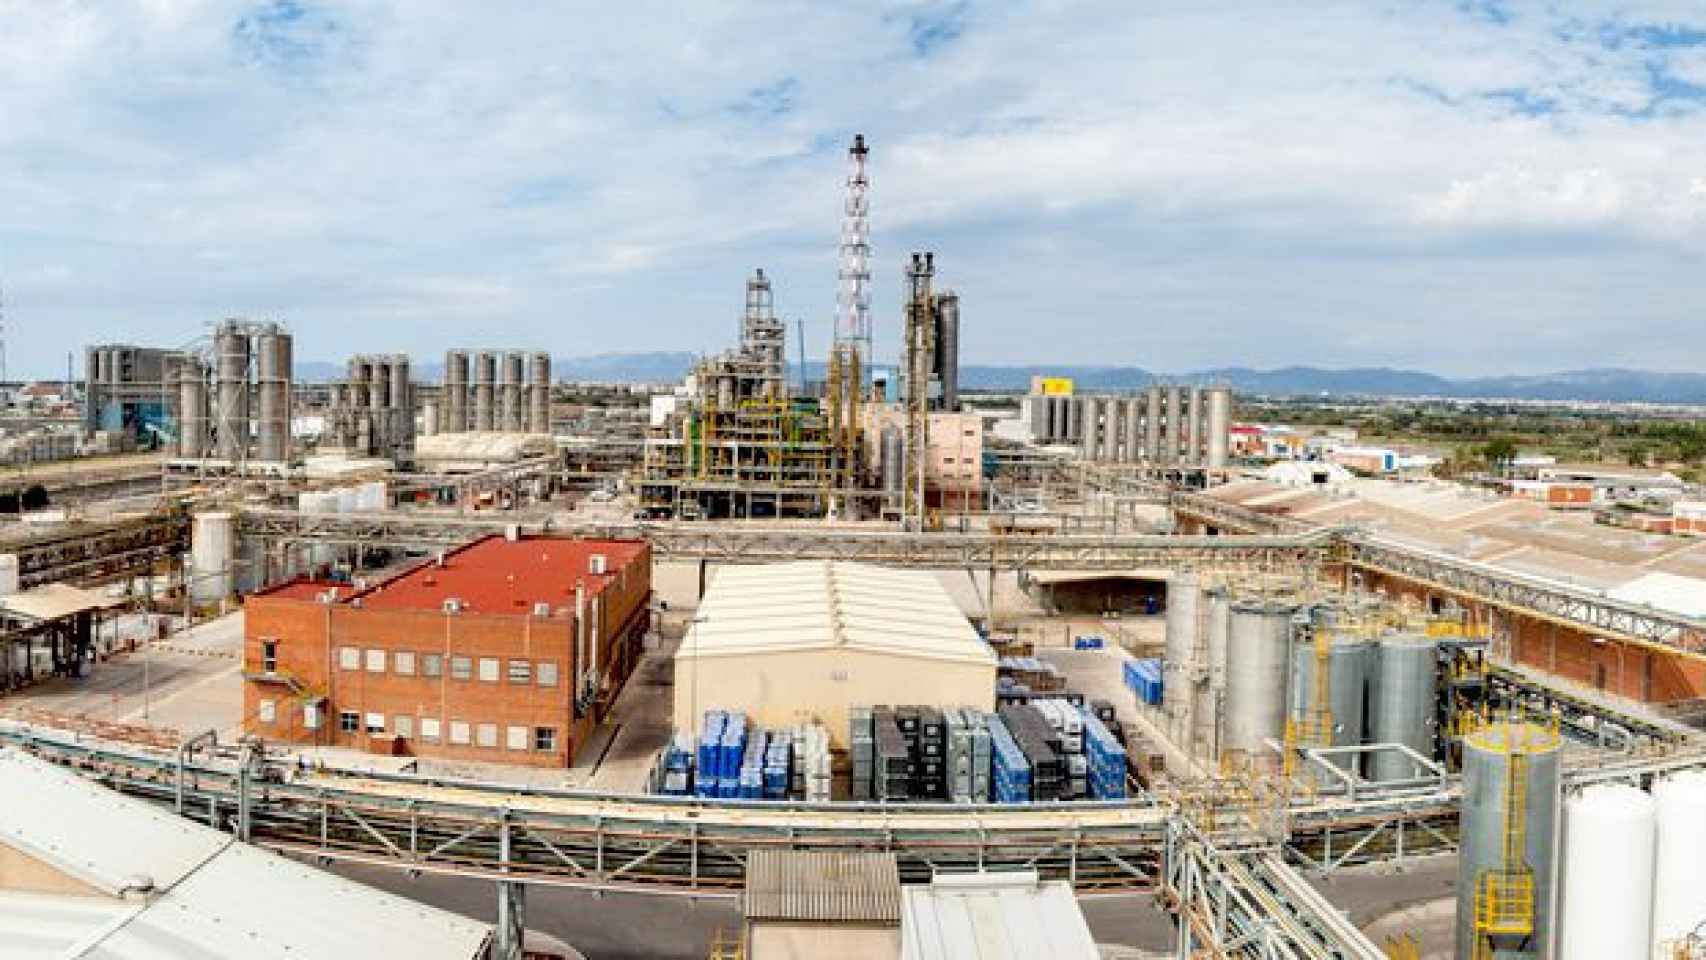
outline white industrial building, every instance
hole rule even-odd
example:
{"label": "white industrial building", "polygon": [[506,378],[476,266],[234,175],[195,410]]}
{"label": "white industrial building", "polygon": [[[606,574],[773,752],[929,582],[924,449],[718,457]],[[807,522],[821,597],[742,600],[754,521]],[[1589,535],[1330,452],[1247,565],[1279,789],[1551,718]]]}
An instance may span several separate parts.
{"label": "white industrial building", "polygon": [[412,960],[471,960],[486,957],[492,929],[475,921],[346,880],[129,798],[17,750],[0,749],[0,890],[0,955],[153,960],[168,958],[280,958],[408,957]]}
{"label": "white industrial building", "polygon": [[848,707],[878,704],[913,704],[993,710],[997,658],[932,574],[854,563],[812,560],[769,565],[728,567],[718,573],[675,657],[675,729],[691,735],[706,709],[739,710],[761,726],[778,727],[815,720],[825,724],[836,746],[846,747]]}

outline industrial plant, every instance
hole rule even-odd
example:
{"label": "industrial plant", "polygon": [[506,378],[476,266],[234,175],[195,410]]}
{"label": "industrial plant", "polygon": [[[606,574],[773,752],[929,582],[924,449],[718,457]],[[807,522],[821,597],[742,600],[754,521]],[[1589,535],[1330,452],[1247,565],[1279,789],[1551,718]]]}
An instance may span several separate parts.
{"label": "industrial plant", "polygon": [[[65,422],[78,445],[56,469],[11,476],[0,553],[0,780],[22,805],[28,788],[126,836],[69,836],[43,816],[0,818],[0,901],[73,918],[61,955],[112,923],[137,939],[169,931],[211,956],[239,954],[222,916],[274,944],[292,935],[177,872],[169,893],[145,886],[128,846],[193,844],[217,871],[285,872],[340,925],[339,897],[383,918],[418,900],[423,955],[575,957],[574,942],[613,936],[600,911],[635,910],[625,954],[743,960],[836,956],[894,958],[1110,956],[1325,960],[1706,959],[1706,622],[1696,604],[1706,571],[1685,524],[1662,535],[1564,510],[1631,482],[1538,475],[1521,487],[1416,474],[1354,436],[1332,450],[1248,417],[1253,398],[1211,378],[1161,377],[1120,390],[1039,375],[1027,391],[977,383],[960,358],[984,350],[976,286],[948,285],[955,252],[906,251],[877,279],[870,239],[872,144],[856,135],[846,153],[830,345],[816,358],[801,348],[807,322],[780,313],[790,279],[761,268],[728,280],[732,343],[659,384],[571,382],[545,347],[451,347],[436,361],[396,351],[361,353],[310,379],[282,322],[221,319],[177,346],[92,345]],[[872,315],[875,279],[904,291],[892,317]],[[397,893],[357,898],[345,885],[379,876]],[[873,325],[897,333],[898,356],[875,356]],[[1682,481],[1662,487],[1692,517]],[[478,922],[445,912],[485,904]]]}

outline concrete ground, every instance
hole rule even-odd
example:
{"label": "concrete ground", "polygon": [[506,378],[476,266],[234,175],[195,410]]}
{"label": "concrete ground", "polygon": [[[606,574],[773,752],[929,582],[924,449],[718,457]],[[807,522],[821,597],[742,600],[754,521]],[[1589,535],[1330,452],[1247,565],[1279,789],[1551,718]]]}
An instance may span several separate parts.
{"label": "concrete ground", "polygon": [[[93,665],[82,678],[52,678],[8,696],[5,706],[46,711],[98,720],[167,728],[187,733],[213,728],[224,738],[237,735],[242,722],[241,662],[243,615],[239,612],[203,623],[163,641],[142,643],[135,652],[118,653]],[[121,635],[131,635],[121,622]]]}

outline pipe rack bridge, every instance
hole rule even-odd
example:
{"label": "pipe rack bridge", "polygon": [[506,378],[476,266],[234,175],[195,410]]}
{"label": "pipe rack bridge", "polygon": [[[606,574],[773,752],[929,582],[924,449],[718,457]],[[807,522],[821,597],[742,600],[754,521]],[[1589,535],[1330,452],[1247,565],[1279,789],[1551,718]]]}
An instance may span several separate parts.
{"label": "pipe rack bridge", "polygon": [[950,569],[1023,569],[1124,570],[1142,566],[1236,564],[1287,567],[1320,562],[1330,541],[1329,531],[1317,531],[1295,536],[1043,535],[935,532],[927,533],[823,527],[772,527],[708,523],[619,523],[568,527],[458,518],[424,518],[385,514],[301,514],[294,511],[245,508],[238,517],[238,534],[275,543],[328,543],[438,549],[509,528],[597,538],[646,538],[657,560],[756,563],[809,559],[852,560],[886,565]]}
{"label": "pipe rack bridge", "polygon": [[[734,891],[743,885],[746,855],[755,848],[892,850],[905,880],[926,881],[936,869],[1033,869],[1085,892],[1150,890],[1158,884],[1172,802],[1156,800],[979,806],[768,803],[534,789],[407,776],[299,770],[288,758],[266,758],[260,750],[204,750],[197,756],[30,727],[0,727],[0,740],[80,771],[119,792],[157,803],[266,847],[297,854],[404,870],[510,882],[675,893]],[[1447,846],[1457,803],[1454,789],[1303,803],[1289,810],[1290,843],[1313,849],[1337,841],[1341,855],[1322,860],[1329,868],[1395,859]],[[1411,846],[1384,841],[1407,823]]]}
{"label": "pipe rack bridge", "polygon": [[21,587],[26,588],[59,581],[94,582],[146,569],[160,561],[178,557],[189,549],[189,518],[174,514],[158,514],[136,519],[66,526],[0,546],[0,552],[18,555]]}

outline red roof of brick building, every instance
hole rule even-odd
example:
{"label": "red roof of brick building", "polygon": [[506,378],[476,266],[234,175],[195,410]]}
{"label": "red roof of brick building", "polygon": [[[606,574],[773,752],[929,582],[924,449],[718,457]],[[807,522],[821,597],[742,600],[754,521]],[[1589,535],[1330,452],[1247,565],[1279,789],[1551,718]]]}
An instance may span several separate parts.
{"label": "red roof of brick building", "polygon": [[[445,602],[454,598],[466,613],[530,615],[538,603],[549,603],[555,612],[572,612],[577,582],[584,583],[588,597],[596,596],[629,564],[646,552],[646,543],[635,540],[594,540],[541,536],[510,540],[496,534],[446,553],[441,564],[436,558],[354,595],[364,609],[441,610]],[[592,573],[593,557],[603,556],[605,574]]]}

